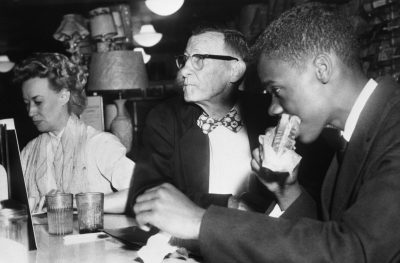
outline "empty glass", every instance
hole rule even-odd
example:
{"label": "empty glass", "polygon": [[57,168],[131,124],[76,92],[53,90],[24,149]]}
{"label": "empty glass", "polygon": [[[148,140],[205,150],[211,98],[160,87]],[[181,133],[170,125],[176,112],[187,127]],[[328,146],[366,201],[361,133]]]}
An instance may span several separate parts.
{"label": "empty glass", "polygon": [[96,192],[89,192],[87,193],[80,193],[75,195],[77,205],[78,215],[79,229],[79,233],[91,233],[100,231],[103,229],[104,207],[104,193]]}
{"label": "empty glass", "polygon": [[50,234],[59,235],[69,234],[73,232],[73,195],[70,193],[58,193],[46,195],[47,210],[48,226],[48,230]]}

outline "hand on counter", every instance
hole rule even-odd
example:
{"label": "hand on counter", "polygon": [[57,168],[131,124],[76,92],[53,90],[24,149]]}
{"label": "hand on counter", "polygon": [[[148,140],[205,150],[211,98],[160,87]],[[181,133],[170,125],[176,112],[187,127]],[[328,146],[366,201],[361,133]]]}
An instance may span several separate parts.
{"label": "hand on counter", "polygon": [[185,239],[197,239],[199,235],[201,222],[205,210],[197,206],[182,193],[180,191],[170,184],[165,183],[156,187],[149,189],[137,198],[134,207],[134,211],[136,215],[136,220],[140,226],[144,226],[148,224],[152,225],[169,234],[175,237]]}

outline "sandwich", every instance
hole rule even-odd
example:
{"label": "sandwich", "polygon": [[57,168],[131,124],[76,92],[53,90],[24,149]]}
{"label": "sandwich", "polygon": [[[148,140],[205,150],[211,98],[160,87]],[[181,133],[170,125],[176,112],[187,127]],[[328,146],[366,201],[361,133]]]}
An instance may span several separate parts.
{"label": "sandwich", "polygon": [[267,129],[265,135],[260,135],[259,142],[260,140],[260,155],[262,163],[259,175],[265,182],[278,182],[279,184],[283,184],[288,176],[293,173],[293,171],[299,163],[302,157],[295,152],[295,139],[299,131],[299,127],[301,122],[300,118],[294,115],[282,114],[279,122],[276,127]]}

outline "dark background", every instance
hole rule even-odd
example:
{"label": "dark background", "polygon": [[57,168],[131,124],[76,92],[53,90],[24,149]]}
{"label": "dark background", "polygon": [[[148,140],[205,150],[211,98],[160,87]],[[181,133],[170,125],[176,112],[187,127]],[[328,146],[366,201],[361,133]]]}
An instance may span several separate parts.
{"label": "dark background", "polygon": [[[174,56],[183,52],[188,38],[194,28],[201,24],[221,24],[238,28],[243,19],[241,12],[244,7],[251,4],[268,4],[268,17],[260,22],[265,24],[290,7],[304,1],[284,0],[186,0],[181,9],[172,15],[164,17],[153,14],[144,4],[144,0],[117,1],[109,0],[0,0],[0,55],[8,55],[11,60],[17,62],[34,52],[57,52],[68,54],[63,44],[53,38],[53,34],[60,24],[65,14],[74,13],[80,14],[87,18],[89,11],[95,8],[120,4],[129,4],[132,16],[132,26],[139,29],[142,22],[151,22],[157,31],[163,34],[162,41],[152,48],[145,48],[146,53],[152,56],[150,62],[146,64],[149,80],[153,83],[171,82],[175,77],[177,71],[174,60]],[[11,83],[11,73],[0,73],[0,118],[15,118],[21,149],[31,139],[37,135],[36,129],[28,118],[22,101],[19,88]],[[254,87],[258,84],[255,76],[249,86]],[[324,2],[335,3],[344,3],[349,1],[329,1]],[[115,98],[105,98],[106,102]],[[252,74],[256,74],[253,69]]]}

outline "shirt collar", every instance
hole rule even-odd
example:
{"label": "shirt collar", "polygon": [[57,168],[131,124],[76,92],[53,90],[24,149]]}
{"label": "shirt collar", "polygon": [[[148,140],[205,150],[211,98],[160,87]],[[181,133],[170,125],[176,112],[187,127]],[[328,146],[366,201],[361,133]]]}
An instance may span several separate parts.
{"label": "shirt collar", "polygon": [[201,128],[203,133],[206,134],[210,133],[213,130],[219,125],[222,125],[231,130],[235,132],[239,131],[243,125],[242,117],[241,116],[240,107],[236,103],[227,114],[223,117],[221,119],[217,120],[211,117],[205,112],[202,113],[197,120],[197,125]]}
{"label": "shirt collar", "polygon": [[352,135],[354,131],[356,125],[358,121],[360,115],[367,101],[377,86],[377,82],[375,81],[376,80],[370,79],[364,87],[359,95],[356,100],[354,104],[346,121],[343,132],[342,133],[343,137],[346,141],[350,141]]}

